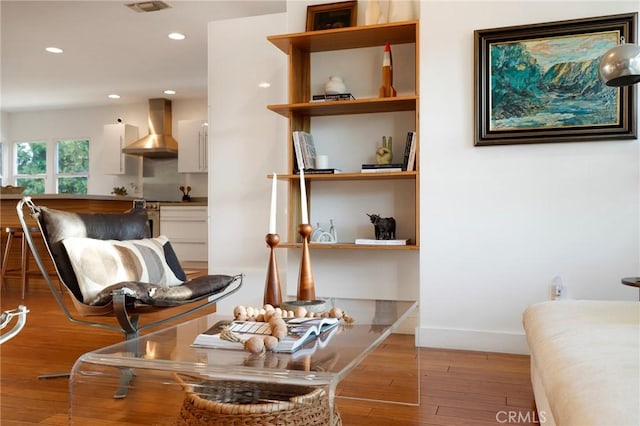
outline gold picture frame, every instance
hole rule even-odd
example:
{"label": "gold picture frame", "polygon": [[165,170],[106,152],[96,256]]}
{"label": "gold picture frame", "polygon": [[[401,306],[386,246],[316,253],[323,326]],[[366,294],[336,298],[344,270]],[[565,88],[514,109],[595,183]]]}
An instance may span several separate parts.
{"label": "gold picture frame", "polygon": [[317,5],[307,6],[307,12],[306,31],[314,31],[357,26],[357,1],[346,1]]}

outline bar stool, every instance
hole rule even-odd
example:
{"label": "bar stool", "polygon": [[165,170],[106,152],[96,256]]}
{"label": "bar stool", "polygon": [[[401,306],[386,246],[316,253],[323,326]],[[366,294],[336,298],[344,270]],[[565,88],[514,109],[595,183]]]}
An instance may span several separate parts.
{"label": "bar stool", "polygon": [[[20,272],[14,276],[19,276],[21,280],[22,290],[22,299],[24,299],[26,290],[28,286],[28,281],[29,275],[40,275],[39,271],[28,271],[28,265],[29,249],[26,238],[24,237],[22,228],[16,227],[6,227],[5,231],[7,235],[5,250],[2,262],[0,277],[0,286],[6,286],[6,278],[9,272],[10,273]],[[21,239],[21,259],[19,268],[8,268],[8,261],[12,245],[14,239]],[[33,227],[29,228],[29,232],[38,232],[38,228]]]}

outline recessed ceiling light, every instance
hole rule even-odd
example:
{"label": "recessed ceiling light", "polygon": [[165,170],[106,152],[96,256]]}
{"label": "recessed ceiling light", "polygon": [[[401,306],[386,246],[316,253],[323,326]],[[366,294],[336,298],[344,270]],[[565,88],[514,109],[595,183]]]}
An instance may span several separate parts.
{"label": "recessed ceiling light", "polygon": [[183,34],[175,32],[174,32],[169,34],[168,33],[168,37],[173,40],[183,40],[187,37]]}
{"label": "recessed ceiling light", "polygon": [[113,99],[120,99],[120,95],[116,94],[110,94],[109,93],[108,98]]}
{"label": "recessed ceiling light", "polygon": [[258,85],[258,87],[263,88],[268,88],[272,85],[268,82],[260,82]]}
{"label": "recessed ceiling light", "polygon": [[47,47],[45,50],[50,53],[54,53],[56,54],[63,53],[63,49],[56,47]]}
{"label": "recessed ceiling light", "polygon": [[162,93],[164,93],[168,95],[172,95],[176,94],[176,91],[174,90],[166,90]]}

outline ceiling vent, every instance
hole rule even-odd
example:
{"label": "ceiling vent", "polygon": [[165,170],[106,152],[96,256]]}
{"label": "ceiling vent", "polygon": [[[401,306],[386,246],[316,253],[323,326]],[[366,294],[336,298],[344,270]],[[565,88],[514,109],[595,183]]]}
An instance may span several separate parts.
{"label": "ceiling vent", "polygon": [[162,1],[145,1],[141,2],[126,4],[126,6],[133,10],[137,12],[152,12],[161,10],[172,7],[166,3]]}

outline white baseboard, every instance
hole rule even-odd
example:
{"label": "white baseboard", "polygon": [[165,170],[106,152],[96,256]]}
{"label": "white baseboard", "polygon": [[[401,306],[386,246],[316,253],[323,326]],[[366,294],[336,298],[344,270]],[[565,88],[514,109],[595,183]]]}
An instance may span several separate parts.
{"label": "white baseboard", "polygon": [[440,348],[492,352],[519,354],[529,354],[529,351],[524,333],[513,333],[495,332],[476,330],[452,329],[448,329],[429,327],[421,327],[417,329],[417,334],[416,345],[424,347]]}

